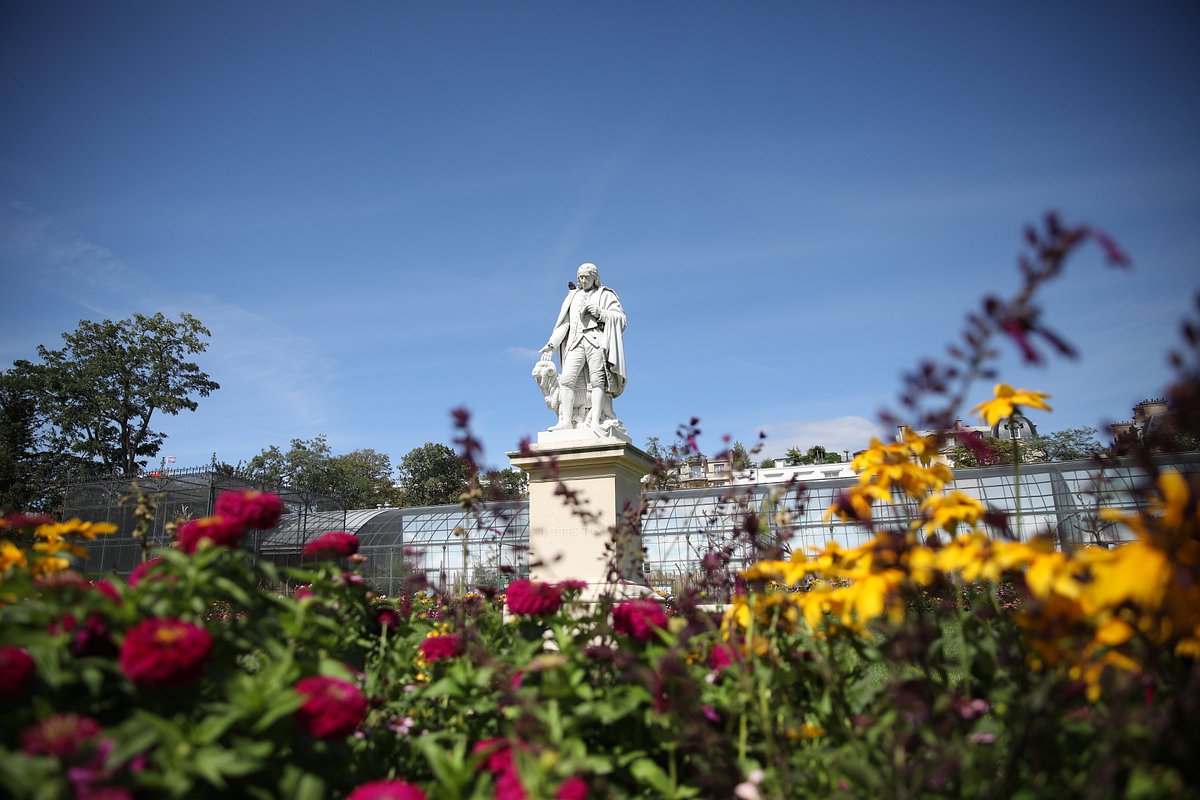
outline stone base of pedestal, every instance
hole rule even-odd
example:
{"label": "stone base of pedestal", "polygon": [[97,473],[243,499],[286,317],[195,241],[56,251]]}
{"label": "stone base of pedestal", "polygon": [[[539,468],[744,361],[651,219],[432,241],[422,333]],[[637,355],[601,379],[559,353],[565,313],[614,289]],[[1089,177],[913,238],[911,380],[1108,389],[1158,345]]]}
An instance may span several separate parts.
{"label": "stone base of pedestal", "polygon": [[[640,536],[624,522],[626,510],[639,508],[642,490],[641,480],[652,468],[655,460],[628,441],[612,437],[593,437],[562,441],[532,444],[529,454],[507,453],[512,464],[529,475],[529,542],[530,578],[541,582],[558,582],[570,579],[588,583],[581,599],[592,600],[604,593],[624,597],[648,593],[642,573],[643,560]],[[566,501],[563,495],[576,497],[578,505]],[[621,534],[614,539],[611,530],[616,525]]]}

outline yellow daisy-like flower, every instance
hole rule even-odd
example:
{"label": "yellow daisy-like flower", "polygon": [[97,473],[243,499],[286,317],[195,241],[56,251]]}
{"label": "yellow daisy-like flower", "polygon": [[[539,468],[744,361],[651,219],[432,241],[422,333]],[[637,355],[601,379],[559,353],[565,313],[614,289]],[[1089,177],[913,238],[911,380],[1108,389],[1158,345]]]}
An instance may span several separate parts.
{"label": "yellow daisy-like flower", "polygon": [[24,566],[27,562],[26,556],[23,550],[7,540],[0,540],[0,575],[11,567],[18,566]]}
{"label": "yellow daisy-like flower", "polygon": [[977,405],[972,412],[977,414],[986,421],[988,425],[996,425],[1000,420],[1012,415],[1016,407],[1036,408],[1048,411],[1053,410],[1044,402],[1050,395],[1040,392],[1023,389],[1014,389],[1009,384],[999,383],[994,388],[994,398]]}
{"label": "yellow daisy-like flower", "polygon": [[932,495],[922,502],[921,507],[924,517],[923,528],[928,532],[944,530],[953,537],[960,525],[972,528],[976,526],[985,513],[985,508],[980,501],[959,491],[953,491],[948,494]]}

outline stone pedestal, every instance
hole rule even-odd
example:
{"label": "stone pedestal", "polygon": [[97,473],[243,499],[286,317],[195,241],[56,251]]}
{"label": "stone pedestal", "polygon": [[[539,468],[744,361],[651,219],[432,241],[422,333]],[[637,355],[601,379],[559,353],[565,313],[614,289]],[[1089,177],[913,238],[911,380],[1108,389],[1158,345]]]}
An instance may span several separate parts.
{"label": "stone pedestal", "polygon": [[[640,537],[630,535],[617,542],[619,581],[609,581],[609,563],[612,558],[610,527],[623,520],[626,508],[636,509],[641,501],[641,479],[653,468],[654,460],[624,438],[610,437],[579,438],[579,431],[561,431],[531,446],[532,454],[508,453],[511,463],[529,475],[529,535],[531,579],[550,583],[570,579],[588,582],[584,597],[590,600],[605,591],[621,594],[640,594],[647,590],[641,571],[642,554]],[[596,517],[585,522],[556,490],[560,483],[579,498],[583,509]],[[562,434],[576,434],[572,440],[564,441]],[[551,459],[557,466],[557,475],[550,464]]]}

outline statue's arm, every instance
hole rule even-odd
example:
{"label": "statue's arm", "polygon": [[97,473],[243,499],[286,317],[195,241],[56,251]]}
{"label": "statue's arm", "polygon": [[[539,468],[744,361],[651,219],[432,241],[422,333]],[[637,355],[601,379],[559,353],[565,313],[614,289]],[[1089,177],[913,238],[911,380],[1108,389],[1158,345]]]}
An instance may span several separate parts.
{"label": "statue's arm", "polygon": [[567,297],[564,301],[553,330],[546,345],[541,348],[541,352],[544,357],[547,356],[558,348],[569,333],[570,324],[569,317],[569,312],[571,297],[571,293],[568,293]]}

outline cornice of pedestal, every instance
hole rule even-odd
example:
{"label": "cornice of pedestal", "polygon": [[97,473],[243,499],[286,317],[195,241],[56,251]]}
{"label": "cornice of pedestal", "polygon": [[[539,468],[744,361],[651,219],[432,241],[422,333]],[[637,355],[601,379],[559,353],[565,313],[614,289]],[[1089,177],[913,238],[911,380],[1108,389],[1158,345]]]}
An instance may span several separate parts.
{"label": "cornice of pedestal", "polygon": [[529,473],[531,480],[536,480],[544,470],[538,467],[540,461],[553,458],[563,476],[578,475],[582,472],[592,473],[598,468],[609,467],[613,470],[620,469],[637,474],[638,478],[650,471],[654,464],[654,459],[632,443],[617,438],[605,438],[591,441],[579,440],[557,444],[532,444],[527,455],[517,451],[506,453],[511,463]]}

